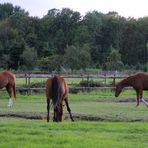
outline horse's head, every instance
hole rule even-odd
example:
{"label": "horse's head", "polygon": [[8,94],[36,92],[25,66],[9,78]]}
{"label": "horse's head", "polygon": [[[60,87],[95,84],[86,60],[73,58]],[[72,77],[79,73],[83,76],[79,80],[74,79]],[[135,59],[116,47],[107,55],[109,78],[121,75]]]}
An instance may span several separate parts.
{"label": "horse's head", "polygon": [[122,90],[122,86],[118,83],[117,85],[116,83],[115,90],[115,97],[118,97]]}
{"label": "horse's head", "polygon": [[55,109],[55,114],[54,121],[59,122],[63,121],[62,120],[63,111],[63,107],[60,107],[60,106]]}

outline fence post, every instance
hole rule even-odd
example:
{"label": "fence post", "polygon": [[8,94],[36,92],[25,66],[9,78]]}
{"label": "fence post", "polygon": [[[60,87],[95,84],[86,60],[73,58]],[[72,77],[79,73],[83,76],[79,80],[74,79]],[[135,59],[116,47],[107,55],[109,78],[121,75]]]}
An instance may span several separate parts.
{"label": "fence post", "polygon": [[28,95],[32,94],[31,93],[31,81],[30,72],[28,75]]}
{"label": "fence post", "polygon": [[27,74],[25,72],[25,79],[26,87],[28,85],[27,78]]}
{"label": "fence post", "polygon": [[116,74],[114,74],[113,81],[113,86],[115,86],[115,84]]}
{"label": "fence post", "polygon": [[104,74],[105,82],[105,87],[106,85],[106,73]]}
{"label": "fence post", "polygon": [[89,77],[89,73],[87,76],[87,91],[91,90],[90,89]]}

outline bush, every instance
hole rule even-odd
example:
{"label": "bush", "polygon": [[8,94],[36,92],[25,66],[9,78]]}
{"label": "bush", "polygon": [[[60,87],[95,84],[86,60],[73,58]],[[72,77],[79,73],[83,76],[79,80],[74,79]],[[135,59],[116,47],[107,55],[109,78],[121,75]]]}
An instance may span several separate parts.
{"label": "bush", "polygon": [[105,85],[103,83],[91,80],[87,81],[88,80],[85,81],[81,81],[79,85],[83,87],[101,87]]}

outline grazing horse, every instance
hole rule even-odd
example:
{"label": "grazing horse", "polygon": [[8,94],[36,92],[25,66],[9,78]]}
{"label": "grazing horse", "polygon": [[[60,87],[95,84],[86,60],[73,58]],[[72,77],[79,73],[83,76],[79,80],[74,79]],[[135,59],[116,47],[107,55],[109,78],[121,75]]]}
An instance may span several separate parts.
{"label": "grazing horse", "polygon": [[50,100],[52,100],[52,104],[54,108],[54,114],[53,121],[60,122],[62,121],[63,109],[63,102],[64,100],[67,107],[67,110],[69,113],[71,120],[74,121],[72,116],[70,106],[69,108],[68,97],[68,87],[66,82],[62,76],[52,76],[54,77],[49,77],[46,83],[46,89],[47,105],[47,122],[49,122],[49,116],[50,104]]}
{"label": "grazing horse", "polygon": [[138,73],[130,76],[124,79],[123,80],[116,84],[115,92],[115,96],[118,97],[124,87],[132,86],[135,89],[137,97],[137,105],[135,106],[139,106],[139,102],[140,98],[141,100],[148,108],[148,103],[142,98],[143,96],[143,90],[148,90],[148,74],[144,73],[140,72],[142,73]]}
{"label": "grazing horse", "polygon": [[5,72],[0,72],[0,89],[4,88],[5,87],[9,95],[9,99],[8,104],[9,107],[13,105],[13,98],[17,99],[16,98],[16,79],[15,74],[12,73],[8,71],[3,71]]}

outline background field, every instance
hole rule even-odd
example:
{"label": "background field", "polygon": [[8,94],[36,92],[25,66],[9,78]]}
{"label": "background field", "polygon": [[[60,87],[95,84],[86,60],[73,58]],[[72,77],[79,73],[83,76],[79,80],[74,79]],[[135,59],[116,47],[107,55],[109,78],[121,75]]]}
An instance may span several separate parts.
{"label": "background field", "polygon": [[[125,91],[123,91],[123,92],[119,98],[115,98],[114,96],[114,92],[110,91],[95,91],[87,93],[88,92],[83,92],[76,94],[69,94],[69,100],[70,106],[74,115],[75,117],[76,115],[76,120],[83,119],[89,120],[89,118],[93,117],[92,120],[102,121],[148,121],[148,117],[147,112],[148,108],[141,102],[139,107],[136,107],[135,91],[127,90]],[[45,95],[41,94],[32,94],[31,96],[25,95],[17,95],[17,99],[14,103],[14,104],[13,108],[7,108],[7,97],[5,92],[1,92],[3,93],[3,97],[0,101],[0,114],[18,114],[23,113],[34,116],[38,115],[45,119],[46,115],[46,100]],[[67,111],[65,106],[64,109],[64,113],[67,113]],[[144,96],[147,97],[147,92],[144,92]]]}
{"label": "background field", "polygon": [[[52,111],[51,114],[50,123],[46,123],[46,99],[44,93],[33,93],[30,95],[23,95],[17,92],[17,99],[14,103],[14,107],[10,108],[7,107],[7,94],[4,90],[0,92],[0,138],[0,147],[6,147],[10,148],[14,147],[21,147],[25,148],[30,147],[61,147],[65,148],[72,147],[93,147],[97,147],[106,148],[110,147],[125,148],[144,148],[148,147],[148,143],[147,139],[148,135],[148,109],[142,102],[138,108],[136,105],[135,92],[132,90],[123,90],[122,94],[117,98],[114,97],[114,92],[109,90],[100,91],[82,92],[75,94],[69,93],[69,101],[73,116],[74,116],[75,121],[73,124],[69,119],[69,115],[67,114],[66,107],[64,107],[64,113],[63,122],[58,124],[52,122]],[[148,99],[148,92],[144,92],[144,97]]]}

